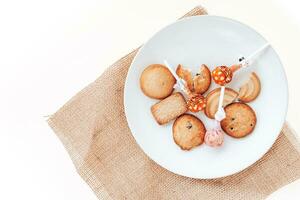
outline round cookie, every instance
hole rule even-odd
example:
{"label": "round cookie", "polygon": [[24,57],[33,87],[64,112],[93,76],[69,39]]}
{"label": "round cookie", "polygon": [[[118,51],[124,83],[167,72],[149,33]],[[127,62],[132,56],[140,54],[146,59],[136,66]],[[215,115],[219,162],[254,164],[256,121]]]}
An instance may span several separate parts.
{"label": "round cookie", "polygon": [[211,73],[208,67],[204,64],[202,64],[200,68],[200,69],[199,73],[197,73],[193,80],[194,86],[194,92],[198,94],[202,94],[206,92],[209,88],[211,84]]}
{"label": "round cookie", "polygon": [[225,132],[229,135],[233,137],[238,138],[244,137],[250,134],[254,129],[257,121],[255,112],[254,111],[250,106],[244,103],[233,103],[226,106],[225,109],[226,114],[226,118],[221,121],[221,126],[224,131]]}
{"label": "round cookie", "polygon": [[[214,116],[218,109],[219,97],[220,97],[221,89],[222,88],[216,88],[208,93],[206,97],[207,104],[206,105],[204,113],[209,118],[214,119]],[[223,106],[225,106],[231,103],[235,100],[238,95],[238,93],[232,89],[227,87],[228,88],[225,88],[223,103]]]}
{"label": "round cookie", "polygon": [[252,72],[250,76],[250,78],[247,83],[246,83],[240,88],[239,93],[238,99],[243,102],[247,103],[252,101],[256,99],[258,96],[261,90],[261,85],[260,80],[258,76],[255,72]]}
{"label": "round cookie", "polygon": [[206,130],[205,126],[204,125],[201,120],[194,116],[189,114],[183,114],[175,120],[172,130],[173,132],[173,138],[176,144],[183,150],[188,150],[192,149],[192,148],[200,145],[204,142],[204,138]]}
{"label": "round cookie", "polygon": [[191,69],[185,68],[180,64],[179,64],[176,70],[176,74],[182,79],[186,82],[187,86],[189,89],[189,90],[193,91],[194,87],[193,89],[193,79],[192,74],[190,70]]}
{"label": "round cookie", "polygon": [[159,64],[152,64],[145,68],[141,75],[140,80],[140,86],[142,90],[145,95],[151,98],[160,99],[162,99],[168,96],[172,93],[174,84],[176,83],[176,80],[168,69],[168,68],[163,65]]}

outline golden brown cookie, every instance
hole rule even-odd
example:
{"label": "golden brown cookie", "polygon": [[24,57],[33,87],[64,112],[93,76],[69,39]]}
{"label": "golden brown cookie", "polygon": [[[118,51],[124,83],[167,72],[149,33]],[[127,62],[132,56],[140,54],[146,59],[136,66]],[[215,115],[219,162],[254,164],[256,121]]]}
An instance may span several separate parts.
{"label": "golden brown cookie", "polygon": [[206,92],[209,88],[211,83],[211,73],[209,69],[206,65],[202,64],[200,68],[200,70],[196,75],[193,80],[194,92],[198,94],[202,94]]}
{"label": "golden brown cookie", "polygon": [[184,98],[181,93],[177,92],[155,104],[151,107],[151,112],[158,124],[163,125],[176,118],[187,111],[187,107],[186,102]]}
{"label": "golden brown cookie", "polygon": [[194,116],[189,114],[183,114],[175,120],[172,130],[173,130],[173,138],[176,144],[183,150],[188,150],[192,149],[192,148],[200,145],[204,142],[204,138],[206,130],[205,126],[204,125],[201,120]]}
{"label": "golden brown cookie", "polygon": [[240,88],[239,93],[238,99],[243,102],[250,102],[254,100],[258,97],[259,94],[261,89],[261,85],[260,80],[256,73],[254,72],[252,72],[250,76],[250,78],[247,83],[246,83]]}
{"label": "golden brown cookie", "polygon": [[176,70],[176,74],[182,79],[185,81],[190,91],[193,91],[193,80],[191,71],[189,69],[185,68],[181,65],[179,64]]}
{"label": "golden brown cookie", "polygon": [[140,80],[140,86],[142,90],[145,95],[151,98],[160,99],[162,99],[168,96],[172,93],[174,84],[176,83],[176,80],[168,69],[168,68],[163,65],[159,64],[152,64],[145,68],[141,75]]}
{"label": "golden brown cookie", "polygon": [[257,120],[256,115],[253,109],[248,105],[244,103],[234,103],[230,104],[225,107],[226,117],[226,118],[221,121],[221,126],[224,131],[225,132],[229,135],[233,137],[238,138],[244,137],[248,135],[254,130],[256,123]]}
{"label": "golden brown cookie", "polygon": [[[207,102],[206,107],[204,112],[208,118],[214,119],[214,116],[217,111],[219,100],[220,92],[220,88],[217,88],[209,92],[206,98]],[[231,103],[235,100],[238,95],[238,93],[232,89],[230,88],[226,88],[225,91],[224,95],[223,106],[225,106]]]}

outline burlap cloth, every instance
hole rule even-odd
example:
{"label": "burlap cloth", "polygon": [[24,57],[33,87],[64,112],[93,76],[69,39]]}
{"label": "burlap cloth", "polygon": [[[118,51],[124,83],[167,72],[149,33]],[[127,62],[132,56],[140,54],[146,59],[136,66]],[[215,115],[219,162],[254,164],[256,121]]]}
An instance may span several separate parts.
{"label": "burlap cloth", "polygon": [[[300,163],[299,142],[295,139],[289,126],[285,125],[278,139],[269,152],[261,159],[253,165],[240,173],[223,178],[210,180],[200,180],[179,176],[168,171],[159,166],[147,157],[138,146],[130,132],[125,117],[123,105],[123,92],[126,75],[131,62],[137,51],[137,49],[119,60],[110,67],[94,82],[81,91],[53,115],[49,118],[48,122],[67,150],[78,172],[81,176],[93,190],[99,199],[203,199],[207,200],[216,199],[262,199],[279,188],[299,178],[300,174]],[[189,16],[207,14],[202,7],[196,7],[184,16]]]}

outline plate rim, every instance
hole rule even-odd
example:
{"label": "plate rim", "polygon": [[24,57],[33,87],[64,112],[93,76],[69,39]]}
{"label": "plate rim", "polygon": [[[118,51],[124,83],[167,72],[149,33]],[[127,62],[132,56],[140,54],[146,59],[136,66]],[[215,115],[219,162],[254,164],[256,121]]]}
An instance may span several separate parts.
{"label": "plate rim", "polygon": [[[213,179],[222,178],[237,174],[251,167],[268,153],[278,138],[284,125],[288,111],[289,97],[288,82],[286,72],[283,64],[278,54],[272,44],[263,36],[259,32],[253,28],[244,23],[234,19],[227,17],[215,15],[197,15],[195,16],[191,16],[180,19],[166,25],[161,28],[153,34],[145,41],[143,45],[140,46],[131,63],[126,75],[125,83],[123,91],[123,102],[126,120],[132,136],[139,147],[146,156],[151,160],[161,167],[165,169],[174,174],[179,175],[185,177],[197,179]],[[203,176],[199,177],[186,175],[176,171],[176,172],[161,164],[153,158],[149,156],[147,152],[145,152],[141,144],[137,141],[136,136],[133,130],[133,126],[129,121],[127,113],[128,111],[126,100],[129,75],[132,69],[132,66],[139,55],[142,51],[145,45],[153,38],[162,31],[167,28],[183,21],[187,21],[194,18],[215,18],[232,22],[239,24],[253,31],[258,35],[266,42],[270,44],[270,48],[272,48],[278,60],[280,65],[283,72],[284,81],[285,85],[285,92],[286,102],[284,106],[284,114],[280,121],[281,121],[281,128],[273,139],[273,140],[267,148],[265,152],[256,159],[250,162],[247,166],[233,172],[222,175],[208,176]]]}

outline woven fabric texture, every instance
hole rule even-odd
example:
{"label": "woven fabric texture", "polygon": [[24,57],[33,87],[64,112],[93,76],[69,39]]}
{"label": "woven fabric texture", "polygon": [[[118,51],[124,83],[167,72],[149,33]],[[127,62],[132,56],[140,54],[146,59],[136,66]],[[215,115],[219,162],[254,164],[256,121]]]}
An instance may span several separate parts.
{"label": "woven fabric texture", "polygon": [[[201,180],[183,177],[172,173],[159,166],[147,157],[138,146],[130,132],[126,121],[123,104],[123,92],[126,75],[129,67],[137,51],[137,49],[119,60],[110,67],[94,82],[81,91],[49,118],[48,122],[67,150],[79,174],[93,190],[99,199],[195,199],[204,199],[208,200],[219,199],[263,199],[276,190],[300,177],[300,162],[299,143],[294,137],[292,131],[286,123],[279,137],[273,146],[264,157],[242,172],[223,178],[208,180]],[[203,7],[196,7],[183,17],[207,14]]]}

